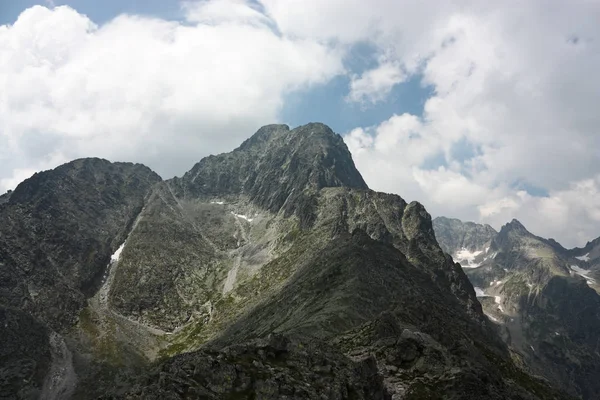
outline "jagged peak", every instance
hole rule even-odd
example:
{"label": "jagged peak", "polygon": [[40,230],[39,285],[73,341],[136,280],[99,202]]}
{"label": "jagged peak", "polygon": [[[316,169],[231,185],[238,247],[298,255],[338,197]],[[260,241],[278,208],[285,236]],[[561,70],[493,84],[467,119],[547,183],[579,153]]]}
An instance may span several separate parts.
{"label": "jagged peak", "polygon": [[260,127],[257,132],[243,142],[236,150],[246,150],[251,148],[255,146],[259,146],[263,145],[271,140],[274,136],[287,133],[290,131],[290,127],[285,124],[271,124]]}
{"label": "jagged peak", "polygon": [[321,123],[310,123],[290,130],[287,125],[265,125],[233,152],[204,158],[182,177],[182,184],[186,186],[186,194],[194,196],[212,196],[245,195],[252,201],[273,211],[279,210],[289,196],[298,197],[305,189],[316,190],[327,187],[345,187],[359,189],[369,189],[354,163],[351,154],[342,138],[326,125]]}
{"label": "jagged peak", "polygon": [[506,224],[502,227],[500,232],[505,231],[512,231],[522,233],[529,233],[529,232],[521,222],[516,219],[512,219],[512,221]]}
{"label": "jagged peak", "polygon": [[599,245],[600,245],[600,237],[597,238],[587,242],[584,247],[577,247],[567,250],[573,255],[582,255],[589,252],[594,248]]}
{"label": "jagged peak", "polygon": [[298,126],[292,130],[293,133],[298,134],[310,136],[310,135],[319,134],[326,136],[335,137],[336,139],[341,137],[337,134],[327,125],[323,123],[317,122],[311,122],[306,124]]}
{"label": "jagged peak", "polygon": [[463,225],[475,227],[481,227],[487,230],[495,232],[497,231],[490,225],[486,223],[480,223],[472,221],[464,221],[458,218],[447,217],[443,216],[439,216],[433,219],[433,223],[440,224],[449,224],[451,223]]}
{"label": "jagged peak", "polygon": [[494,251],[499,251],[507,246],[511,246],[514,241],[520,241],[520,238],[527,236],[533,236],[517,219],[513,219],[512,221],[502,226],[499,232],[492,240],[491,244],[490,249]]}
{"label": "jagged peak", "polygon": [[510,225],[524,227],[522,223],[516,219],[514,217],[509,224]]}
{"label": "jagged peak", "polygon": [[327,125],[319,122],[311,122],[292,129],[286,124],[272,124],[266,125],[260,128],[249,138],[244,141],[236,150],[248,150],[257,147],[261,147],[268,144],[271,140],[276,139],[281,137],[285,137],[290,140],[303,140],[310,139],[314,140],[318,138],[327,142],[331,145],[345,145],[341,136],[337,134]]}
{"label": "jagged peak", "polygon": [[438,216],[433,219],[433,221],[443,222],[445,223],[452,222],[459,223],[463,223],[463,221],[457,218],[453,218],[444,216]]}

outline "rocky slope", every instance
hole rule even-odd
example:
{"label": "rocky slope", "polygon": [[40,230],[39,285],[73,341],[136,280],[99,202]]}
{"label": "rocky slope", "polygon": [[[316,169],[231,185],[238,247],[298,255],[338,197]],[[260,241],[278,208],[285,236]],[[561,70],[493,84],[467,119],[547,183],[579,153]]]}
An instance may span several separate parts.
{"label": "rocky slope", "polygon": [[[587,243],[583,248],[576,248],[564,251],[562,247],[563,253],[568,257],[577,259],[577,263],[587,271],[585,275],[596,282],[600,282],[600,238],[597,238],[592,241]],[[591,279],[587,279],[589,283]]]}
{"label": "rocky slope", "polygon": [[459,263],[465,268],[479,266],[485,257],[484,251],[488,249],[492,238],[496,236],[498,232],[488,225],[478,224],[471,222],[464,222],[460,220],[443,217],[436,217],[433,221],[433,225],[437,241],[442,249],[453,257],[454,260]]}
{"label": "rocky slope", "polygon": [[[82,159],[28,179],[0,201],[0,271],[2,275],[1,316],[12,327],[3,334],[10,346],[2,359],[0,393],[17,398],[237,398],[512,399],[560,399],[569,397],[545,380],[533,376],[517,354],[504,345],[496,325],[485,316],[465,272],[438,246],[429,214],[421,204],[368,189],[340,136],[321,124],[310,124],[291,130],[285,125],[265,126],[233,152],[203,159],[182,177],[164,181],[143,166]],[[35,354],[24,351],[35,345]]]}
{"label": "rocky slope", "polygon": [[4,398],[14,398],[16,392],[22,398],[35,398],[36,394],[57,398],[69,393],[73,383],[69,371],[70,366],[61,366],[70,355],[61,335],[77,323],[79,311],[85,307],[87,297],[97,290],[111,254],[119,245],[144,202],[147,194],[160,177],[143,165],[115,163],[97,159],[85,159],[71,162],[55,169],[37,174],[20,184],[0,205],[0,314],[4,328],[2,340],[3,345],[1,393],[10,393],[17,385],[20,389]]}
{"label": "rocky slope", "polygon": [[[600,371],[600,358],[598,336],[600,332],[600,303],[599,288],[590,266],[594,265],[595,241],[582,248],[567,250],[555,241],[532,235],[518,220],[512,220],[489,240],[487,235],[481,235],[480,246],[471,249],[477,255],[476,262],[465,264],[465,271],[473,284],[486,313],[501,327],[503,338],[512,349],[523,357],[524,362],[536,371],[551,380],[559,382],[573,394],[588,400],[600,397],[600,386],[595,378]],[[487,227],[479,225],[479,232],[483,232]],[[447,235],[446,229],[442,229],[441,235]]]}
{"label": "rocky slope", "polygon": [[492,238],[497,235],[497,231],[487,224],[479,224],[471,222],[464,222],[458,219],[439,216],[432,221],[438,243],[444,251],[451,254],[462,249],[471,251],[475,251],[488,245]]}

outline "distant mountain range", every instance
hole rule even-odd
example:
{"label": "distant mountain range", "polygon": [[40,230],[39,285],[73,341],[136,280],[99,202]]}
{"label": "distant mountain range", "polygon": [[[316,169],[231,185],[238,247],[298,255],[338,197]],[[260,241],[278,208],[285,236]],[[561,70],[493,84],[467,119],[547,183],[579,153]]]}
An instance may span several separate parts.
{"label": "distant mountain range", "polygon": [[[341,137],[325,125],[314,123],[291,129],[285,125],[266,125],[230,153],[204,158],[180,178],[164,180],[144,165],[83,158],[33,176],[0,198],[0,399],[429,399],[598,399],[598,298],[593,271],[598,250],[592,242],[583,249],[568,250],[530,234],[515,221],[498,233],[486,226],[432,219],[422,204],[368,189]],[[454,262],[450,254],[458,256],[467,269]]]}
{"label": "distant mountain range", "polygon": [[525,363],[541,374],[569,389],[571,393],[587,398],[600,398],[600,341],[600,238],[588,243],[582,248],[566,249],[554,240],[541,238],[532,234],[517,220],[512,220],[497,232],[489,226],[442,217],[438,217],[432,222],[440,246],[460,263],[473,285],[485,312],[501,328],[503,337],[511,349],[523,357]]}

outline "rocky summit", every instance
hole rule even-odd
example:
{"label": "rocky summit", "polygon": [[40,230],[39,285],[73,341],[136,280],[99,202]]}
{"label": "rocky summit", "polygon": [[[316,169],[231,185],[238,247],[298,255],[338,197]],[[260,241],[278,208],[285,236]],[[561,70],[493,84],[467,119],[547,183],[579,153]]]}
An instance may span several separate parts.
{"label": "rocky summit", "polygon": [[[430,215],[419,202],[408,203],[399,196],[370,190],[360,175],[342,138],[323,124],[313,123],[292,129],[285,125],[266,125],[230,153],[205,157],[180,178],[164,180],[145,166],[85,158],[33,176],[0,200],[0,399],[12,399],[543,399],[598,398],[591,376],[597,373],[593,345],[597,339],[597,316],[589,305],[597,296],[579,270],[552,259],[557,246],[514,229],[497,233],[488,227],[468,226],[456,239],[451,231],[461,224],[450,222],[439,244]],[[506,283],[492,286],[507,312],[506,320],[520,318],[515,308],[531,310],[527,321],[519,324],[497,323],[485,297],[478,297],[464,269],[451,256],[456,249],[483,253],[481,246],[488,246],[479,268],[488,272],[471,279],[477,286],[493,277]],[[584,271],[583,253],[596,254],[592,247],[564,253]],[[534,285],[531,296],[507,281],[510,274]],[[521,250],[532,247],[540,260]],[[535,346],[531,353],[524,348],[531,343]]]}
{"label": "rocky summit", "polygon": [[574,396],[585,399],[600,399],[600,354],[599,350],[600,320],[600,289],[597,278],[599,239],[589,242],[584,248],[566,249],[554,240],[541,238],[531,233],[517,220],[513,220],[492,235],[489,226],[436,217],[433,224],[440,237],[462,237],[466,231],[472,236],[469,241],[470,247],[466,247],[459,241],[452,242],[446,250],[453,255],[468,254],[461,264],[474,286],[485,313],[500,328],[501,336],[512,351],[530,368],[558,385]]}

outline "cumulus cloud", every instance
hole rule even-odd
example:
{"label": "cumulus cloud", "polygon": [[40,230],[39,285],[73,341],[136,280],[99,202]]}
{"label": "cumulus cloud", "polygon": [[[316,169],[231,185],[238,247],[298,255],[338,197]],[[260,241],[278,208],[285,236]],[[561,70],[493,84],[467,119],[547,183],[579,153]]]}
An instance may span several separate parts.
{"label": "cumulus cloud", "polygon": [[[362,174],[374,189],[398,193],[408,200],[419,199],[431,213],[490,223],[497,228],[515,216],[536,233],[554,237],[566,245],[577,245],[600,234],[598,226],[600,139],[599,131],[600,71],[600,9],[595,1],[576,0],[571,2],[534,0],[513,6],[508,3],[467,0],[422,1],[364,0],[214,0],[183,3],[186,19],[183,23],[124,14],[101,26],[68,7],[27,9],[13,25],[0,27],[0,162],[0,190],[8,188],[29,172],[77,157],[91,155],[146,163],[166,177],[183,172],[204,155],[229,150],[259,126],[276,120],[288,93],[323,83],[342,73],[350,78],[346,101],[374,107],[386,100],[393,87],[411,79],[419,79],[432,90],[421,115],[402,114],[402,110],[373,126],[358,126],[344,135]],[[375,67],[366,71],[347,70],[343,63],[353,45],[366,43],[375,49]]]}
{"label": "cumulus cloud", "polygon": [[581,246],[596,236],[592,234],[597,231],[600,224],[600,174],[591,178],[573,182],[565,189],[551,191],[548,196],[533,196],[524,191],[517,191],[495,201],[483,204],[479,208],[482,215],[489,221],[499,226],[505,223],[511,218],[517,218],[523,221],[528,221],[527,227],[533,232],[544,237],[561,238],[561,243],[568,246]]}
{"label": "cumulus cloud", "polygon": [[355,75],[350,82],[350,91],[347,98],[350,101],[362,103],[376,103],[384,100],[395,85],[405,80],[406,76],[398,63],[382,62],[378,67],[364,72],[361,76]]}
{"label": "cumulus cloud", "polygon": [[208,2],[185,3],[186,21],[178,22],[132,15],[122,15],[100,27],[76,10],[63,6],[50,9],[38,6],[25,10],[13,24],[0,27],[0,163],[0,190],[10,189],[30,172],[51,167],[76,157],[95,156],[116,160],[143,162],[167,178],[182,173],[204,156],[233,148],[260,126],[277,120],[278,112],[287,93],[321,83],[342,72],[341,52],[310,39],[284,37],[273,29],[273,23],[249,2],[238,0],[219,0]]}
{"label": "cumulus cloud", "polygon": [[214,0],[208,1],[187,1],[182,3],[182,7],[186,12],[188,21],[206,24],[221,24],[225,22],[250,24],[251,25],[260,26],[264,24],[268,25],[270,22],[269,18],[263,14],[250,3],[244,0]]}
{"label": "cumulus cloud", "polygon": [[[600,116],[596,109],[600,99],[600,79],[595,71],[600,70],[600,27],[597,23],[600,13],[597,2],[582,1],[566,2],[533,0],[514,7],[507,3],[491,3],[468,1],[407,1],[375,0],[371,2],[332,2],[325,6],[318,0],[297,1],[263,0],[268,12],[276,17],[281,31],[327,41],[352,42],[367,41],[386,54],[387,60],[432,88],[434,94],[427,100],[422,116],[395,116],[373,127],[358,127],[345,136],[368,183],[375,188],[421,199],[433,213],[492,223],[496,227],[516,216],[541,235],[553,235],[567,245],[580,244],[583,237],[592,238],[600,234],[596,218],[596,207],[600,198],[594,190],[600,157]],[[546,190],[549,196],[536,196],[523,190],[517,182]],[[386,93],[397,81],[384,79],[374,93]],[[369,98],[351,86],[350,97]],[[413,121],[410,135],[402,121]],[[469,151],[459,151],[468,145]]]}

